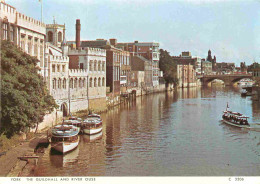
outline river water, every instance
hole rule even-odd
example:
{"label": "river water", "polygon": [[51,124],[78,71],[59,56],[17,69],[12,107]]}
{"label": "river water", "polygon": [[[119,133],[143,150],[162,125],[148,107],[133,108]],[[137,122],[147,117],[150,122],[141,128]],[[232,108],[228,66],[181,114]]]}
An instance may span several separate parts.
{"label": "river water", "polygon": [[252,101],[250,97],[245,98],[241,98],[239,88],[231,87],[214,86],[209,88],[194,88],[179,90],[175,92],[160,93],[136,98],[136,102],[116,108],[102,115],[102,119],[104,120],[102,133],[94,136],[81,135],[79,145],[77,149],[65,155],[59,155],[50,151],[50,146],[45,150],[45,154],[39,161],[38,166],[35,171],[35,176],[235,176],[239,175],[246,176],[259,176],[260,172],[260,132],[244,130],[232,127],[221,122],[222,111],[226,108],[226,104],[228,101],[231,110],[243,113],[250,117],[249,122],[254,124],[260,122],[260,103]]}

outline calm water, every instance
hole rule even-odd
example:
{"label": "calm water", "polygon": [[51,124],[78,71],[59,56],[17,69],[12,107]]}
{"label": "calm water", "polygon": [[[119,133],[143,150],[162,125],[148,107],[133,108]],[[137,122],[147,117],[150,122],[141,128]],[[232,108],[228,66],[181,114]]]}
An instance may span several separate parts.
{"label": "calm water", "polygon": [[260,132],[252,131],[242,130],[223,124],[219,121],[226,106],[227,101],[232,110],[244,113],[250,117],[250,122],[255,123],[260,122],[260,104],[251,101],[250,97],[241,98],[238,88],[213,87],[204,89],[196,88],[180,90],[177,92],[161,93],[137,98],[136,102],[110,111],[102,116],[104,123],[102,134],[94,136],[81,135],[79,147],[74,151],[63,156],[52,153],[48,147],[35,172],[35,176],[214,176],[232,176],[236,175],[251,176],[260,176]]}

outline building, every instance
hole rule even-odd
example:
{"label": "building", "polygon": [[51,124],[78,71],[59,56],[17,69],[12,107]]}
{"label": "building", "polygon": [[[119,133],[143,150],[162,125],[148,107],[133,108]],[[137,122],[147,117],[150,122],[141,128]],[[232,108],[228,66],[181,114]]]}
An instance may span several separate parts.
{"label": "building", "polygon": [[202,59],[201,62],[201,71],[202,75],[211,75],[212,73],[212,63],[208,61],[207,61],[204,59]]}
{"label": "building", "polygon": [[196,75],[200,75],[202,74],[201,63],[201,58],[197,56],[193,57],[192,58],[191,52],[187,51],[185,51],[180,54],[182,55],[176,56],[172,56],[173,60],[178,64],[176,65],[191,65],[193,66],[196,73]]}
{"label": "building", "polygon": [[45,62],[44,53],[45,46],[46,30],[46,25],[39,21],[18,12],[15,7],[9,5],[2,1],[0,3],[0,12],[1,12],[0,16],[1,40],[9,40],[17,45],[22,48],[22,50],[32,56],[36,56],[39,61],[38,66],[40,67],[42,76],[46,79],[46,73],[47,67]]}
{"label": "building", "polygon": [[184,64],[177,64],[177,72],[178,86],[182,88],[198,86],[197,85],[195,74],[196,73],[193,65],[189,64],[188,65]]}
{"label": "building", "polygon": [[[131,56],[131,64],[132,74],[131,79],[133,75],[133,73],[137,73],[135,72],[140,71],[144,72],[144,80],[141,86],[143,89],[147,89],[148,88],[153,87],[152,74],[153,76],[153,68],[152,61],[145,58],[141,56],[135,55],[137,56]],[[132,78],[131,81],[131,86],[135,86],[136,88],[135,82],[134,84]],[[141,82],[136,82],[139,83]]]}
{"label": "building", "polygon": [[117,47],[130,52],[130,54],[134,56],[137,55],[141,56],[151,61],[152,61],[152,82],[154,87],[159,85],[159,74],[160,76],[159,67],[159,60],[160,56],[159,47],[159,43],[153,42],[142,42],[134,41],[136,42],[124,43],[119,43],[118,42]]}
{"label": "building", "polygon": [[61,48],[62,43],[65,39],[65,24],[63,25],[57,24],[54,19],[54,23],[52,24],[47,24],[46,27],[46,41],[59,48]]}
{"label": "building", "polygon": [[216,61],[216,57],[215,55],[212,59],[211,52],[211,50],[208,51],[208,57],[207,55],[206,61],[210,62],[212,65],[212,71],[214,71],[214,73],[217,69]]}

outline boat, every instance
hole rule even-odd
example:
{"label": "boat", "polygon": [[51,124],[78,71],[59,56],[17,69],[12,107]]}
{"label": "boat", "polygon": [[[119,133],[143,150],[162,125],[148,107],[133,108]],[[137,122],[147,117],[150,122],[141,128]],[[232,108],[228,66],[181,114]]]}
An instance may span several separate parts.
{"label": "boat", "polygon": [[82,119],[80,118],[75,117],[71,117],[67,120],[65,120],[64,119],[63,124],[68,125],[72,125],[78,128],[80,132],[82,124]]}
{"label": "boat", "polygon": [[222,119],[222,123],[223,122],[230,125],[241,128],[245,128],[250,127],[250,126],[247,119],[249,118],[249,117],[237,112],[233,112],[227,109],[229,108],[227,104],[227,107],[225,111],[223,111]]}
{"label": "boat", "polygon": [[67,125],[61,124],[63,125],[58,125],[53,128],[51,134],[51,148],[56,150],[62,153],[66,153],[73,150],[74,149],[78,146],[79,142],[79,138],[78,133],[79,135],[79,129],[76,127],[72,125]]}
{"label": "boat", "polygon": [[96,134],[102,131],[102,120],[100,116],[101,115],[95,114],[89,114],[87,118],[87,119],[84,120],[82,124],[82,128],[84,133],[89,135]]}

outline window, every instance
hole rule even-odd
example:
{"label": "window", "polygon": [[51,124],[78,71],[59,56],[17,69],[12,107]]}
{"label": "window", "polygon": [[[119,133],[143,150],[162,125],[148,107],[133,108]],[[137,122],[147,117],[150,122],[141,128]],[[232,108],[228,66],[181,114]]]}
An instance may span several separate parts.
{"label": "window", "polygon": [[90,61],[89,66],[89,70],[92,71],[93,71],[93,61]]}
{"label": "window", "polygon": [[101,71],[101,61],[99,61],[98,64],[98,71]]}
{"label": "window", "polygon": [[55,65],[53,63],[52,68],[52,72],[55,72]]}
{"label": "window", "polygon": [[105,71],[105,62],[103,62],[102,65],[102,71]]}
{"label": "window", "polygon": [[91,77],[89,80],[89,87],[93,87],[92,86],[93,81]]}
{"label": "window", "polygon": [[14,40],[14,27],[12,26],[10,26],[10,41],[13,42]]}
{"label": "window", "polygon": [[63,89],[66,89],[66,79],[64,77],[63,82]]}
{"label": "window", "polygon": [[83,69],[84,68],[84,64],[82,63],[80,63],[80,69]]}
{"label": "window", "polygon": [[83,89],[85,86],[85,79],[84,77],[82,84]]}
{"label": "window", "polygon": [[73,80],[74,79],[70,78],[70,88],[73,88]]}
{"label": "window", "polygon": [[65,65],[62,65],[62,72],[65,72]]}
{"label": "window", "polygon": [[58,82],[58,89],[61,89],[61,79],[59,79]]}
{"label": "window", "polygon": [[97,80],[98,79],[94,78],[94,87],[97,87]]}
{"label": "window", "polygon": [[101,87],[101,78],[98,78],[98,87]]}
{"label": "window", "polygon": [[58,34],[58,42],[62,42],[62,33],[60,31]]}
{"label": "window", "polygon": [[56,79],[54,77],[53,82],[53,89],[56,89]]}
{"label": "window", "polygon": [[60,72],[60,65],[57,65],[57,72]]}
{"label": "window", "polygon": [[49,31],[48,34],[48,42],[53,42],[53,35],[52,31]]}
{"label": "window", "polygon": [[102,81],[102,86],[105,86],[105,78],[103,76]]}
{"label": "window", "polygon": [[8,30],[8,24],[7,23],[3,23],[3,39],[6,40],[7,40]]}
{"label": "window", "polygon": [[75,78],[74,83],[74,88],[77,88],[78,84],[77,78]]}
{"label": "window", "polygon": [[28,54],[30,54],[31,56],[32,52],[32,37],[30,37],[32,36],[28,37]]}
{"label": "window", "polygon": [[79,88],[83,87],[82,86],[82,81],[80,77],[79,82]]}
{"label": "window", "polygon": [[94,61],[94,71],[97,71],[97,61]]}
{"label": "window", "polygon": [[34,41],[34,56],[38,56],[38,38],[35,38]]}

